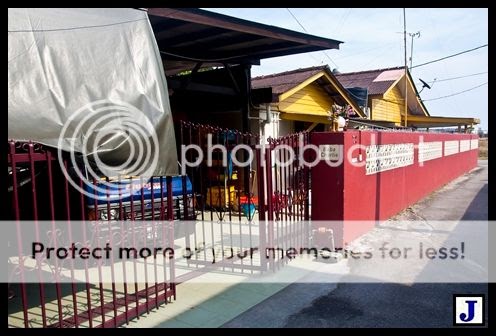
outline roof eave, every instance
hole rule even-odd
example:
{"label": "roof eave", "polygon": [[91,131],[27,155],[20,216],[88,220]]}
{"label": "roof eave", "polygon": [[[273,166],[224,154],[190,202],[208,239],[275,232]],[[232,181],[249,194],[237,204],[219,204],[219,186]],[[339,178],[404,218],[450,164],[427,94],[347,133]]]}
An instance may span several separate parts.
{"label": "roof eave", "polygon": [[147,8],[147,14],[168,18],[183,20],[189,22],[224,28],[236,31],[275,38],[288,41],[319,47],[323,49],[339,49],[339,45],[344,42],[336,40],[320,37],[304,33],[297,32],[274,26],[254,22],[225,15],[195,8]]}

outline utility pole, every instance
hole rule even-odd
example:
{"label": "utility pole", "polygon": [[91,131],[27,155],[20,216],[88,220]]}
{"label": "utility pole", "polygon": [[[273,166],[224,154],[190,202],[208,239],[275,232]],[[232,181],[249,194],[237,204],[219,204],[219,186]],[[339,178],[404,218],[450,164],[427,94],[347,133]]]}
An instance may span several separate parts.
{"label": "utility pole", "polygon": [[404,115],[405,125],[403,126],[407,127],[408,123],[407,124],[408,114],[408,91],[407,93],[408,85],[408,78],[407,57],[407,45],[406,34],[407,36],[406,27],[406,8],[403,8],[404,26],[404,33],[403,31],[404,39],[404,61],[405,75],[404,73],[405,81],[405,108]]}
{"label": "utility pole", "polygon": [[411,38],[411,46],[410,61],[410,73],[412,68],[413,54],[413,43],[414,37],[420,37],[420,31],[419,31],[415,33],[409,33],[409,35]]}

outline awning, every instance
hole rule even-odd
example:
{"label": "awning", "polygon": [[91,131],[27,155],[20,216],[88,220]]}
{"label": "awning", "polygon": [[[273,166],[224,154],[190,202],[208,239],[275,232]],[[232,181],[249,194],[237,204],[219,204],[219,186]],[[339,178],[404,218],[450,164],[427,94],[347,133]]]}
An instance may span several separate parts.
{"label": "awning", "polygon": [[203,62],[202,66],[207,67],[224,63],[232,65],[239,64],[258,64],[261,59],[329,49],[339,49],[340,41],[329,39],[245,20],[194,8],[147,8],[149,16],[162,57],[166,60],[165,67],[168,75],[193,68],[198,62]]}
{"label": "awning", "polygon": [[[417,127],[421,128],[434,127],[440,127],[463,126],[471,126],[480,123],[480,119],[476,118],[466,118],[452,117],[430,116],[408,115],[407,122],[409,127]],[[404,117],[402,117],[403,121],[404,124]]]}

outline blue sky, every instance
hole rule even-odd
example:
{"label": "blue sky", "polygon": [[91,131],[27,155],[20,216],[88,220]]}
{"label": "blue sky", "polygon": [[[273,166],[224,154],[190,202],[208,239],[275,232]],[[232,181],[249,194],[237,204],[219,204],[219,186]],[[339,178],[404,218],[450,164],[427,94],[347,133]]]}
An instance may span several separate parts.
{"label": "blue sky", "polygon": [[[289,8],[310,34],[344,41],[339,50],[331,50],[325,51],[332,61],[322,52],[316,52],[262,60],[260,66],[253,66],[251,73],[255,76],[328,63],[331,68],[337,68],[341,72],[359,71],[378,68],[404,65],[403,33],[403,9],[371,8],[366,9],[352,8]],[[488,47],[428,65],[412,69],[412,76],[418,84],[420,78],[429,83],[437,79],[430,90],[423,89],[421,96],[431,115],[444,116],[476,117],[481,120],[480,128],[488,130],[488,84],[470,91],[450,97],[431,101],[427,100],[454,94],[488,82],[488,73],[464,78],[445,81],[440,80],[479,73],[488,72]],[[406,8],[407,32],[414,33],[420,31],[420,37],[415,37],[413,43],[413,66],[483,45],[488,43],[488,9],[449,8],[410,9]],[[205,8],[206,10],[298,31],[304,31],[285,8]],[[410,58],[411,38],[407,35],[407,51]]]}

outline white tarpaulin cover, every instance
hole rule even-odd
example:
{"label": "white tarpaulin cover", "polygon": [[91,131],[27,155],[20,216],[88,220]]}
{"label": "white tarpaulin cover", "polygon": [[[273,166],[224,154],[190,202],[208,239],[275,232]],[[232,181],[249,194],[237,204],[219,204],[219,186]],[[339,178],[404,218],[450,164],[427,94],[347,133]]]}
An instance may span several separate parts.
{"label": "white tarpaulin cover", "polygon": [[[8,9],[8,138],[19,140],[31,140],[70,151],[72,145],[75,151],[87,155],[96,153],[105,163],[120,164],[128,160],[132,162],[147,160],[146,155],[158,157],[157,166],[153,168],[153,175],[177,175],[177,156],[173,124],[166,81],[160,55],[146,11],[131,9],[52,9],[48,8],[30,9],[12,9]],[[158,148],[154,147],[153,132],[157,137]],[[147,140],[139,144],[138,135]]]}

